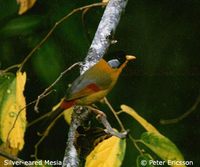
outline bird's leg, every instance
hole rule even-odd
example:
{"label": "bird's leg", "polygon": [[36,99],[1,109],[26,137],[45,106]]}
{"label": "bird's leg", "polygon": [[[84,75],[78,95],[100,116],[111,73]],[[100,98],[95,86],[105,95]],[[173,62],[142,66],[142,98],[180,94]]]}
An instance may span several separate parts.
{"label": "bird's leg", "polygon": [[97,109],[90,106],[87,106],[90,110],[96,114],[97,114],[97,117],[96,117],[104,126],[106,128],[105,131],[107,133],[120,138],[124,138],[126,137],[128,132],[126,131],[121,133],[114,130],[111,126],[106,117],[106,114],[103,112]]}
{"label": "bird's leg", "polygon": [[94,107],[96,106],[87,106],[87,108],[91,110],[91,111],[97,115],[96,118],[99,119],[99,117],[106,117],[105,113],[102,111],[96,108]]}

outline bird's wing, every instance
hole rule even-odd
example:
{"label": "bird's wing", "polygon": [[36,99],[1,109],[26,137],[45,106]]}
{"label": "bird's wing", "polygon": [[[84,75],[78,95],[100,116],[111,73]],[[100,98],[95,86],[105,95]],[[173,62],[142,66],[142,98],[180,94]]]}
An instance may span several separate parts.
{"label": "bird's wing", "polygon": [[68,90],[66,95],[66,99],[69,100],[77,99],[82,97],[87,96],[99,91],[107,89],[107,84],[108,86],[111,81],[111,79],[109,75],[103,74],[103,78],[96,75],[91,78],[93,79],[89,78],[85,79],[84,74],[80,76],[72,83],[72,84],[70,88]]}

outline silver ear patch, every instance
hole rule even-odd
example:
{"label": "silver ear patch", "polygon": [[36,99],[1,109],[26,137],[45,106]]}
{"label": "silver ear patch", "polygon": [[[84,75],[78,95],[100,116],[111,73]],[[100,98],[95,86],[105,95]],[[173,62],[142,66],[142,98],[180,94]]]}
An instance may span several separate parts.
{"label": "silver ear patch", "polygon": [[113,60],[109,60],[108,63],[110,66],[110,67],[114,68],[118,68],[120,66],[120,62],[116,59],[111,59]]}

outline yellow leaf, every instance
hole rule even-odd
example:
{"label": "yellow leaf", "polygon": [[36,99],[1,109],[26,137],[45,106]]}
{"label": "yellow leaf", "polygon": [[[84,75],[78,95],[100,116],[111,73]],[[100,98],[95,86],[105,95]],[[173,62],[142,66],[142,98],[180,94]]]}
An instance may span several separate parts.
{"label": "yellow leaf", "polygon": [[18,13],[18,14],[22,15],[21,14],[25,13],[28,9],[32,8],[36,1],[37,0],[17,0],[17,2],[20,6]]}
{"label": "yellow leaf", "polygon": [[85,167],[120,167],[122,163],[124,157],[126,146],[126,141],[125,139],[121,139],[114,136],[110,137],[110,138],[103,141],[97,145],[91,153],[87,156],[86,161]]}
{"label": "yellow leaf", "polygon": [[102,0],[102,3],[108,3],[110,1],[108,0]]}
{"label": "yellow leaf", "polygon": [[121,108],[123,111],[131,116],[141,124],[147,131],[151,132],[158,133],[160,134],[158,130],[152,125],[148,122],[142,117],[138,114],[137,113],[135,110],[130,107],[126,105],[121,105]]}
{"label": "yellow leaf", "polygon": [[68,124],[72,123],[71,122],[71,118],[73,111],[73,107],[71,107],[65,110],[64,111],[64,116],[65,120],[67,123]]}
{"label": "yellow leaf", "polygon": [[4,98],[0,97],[2,100],[0,104],[0,137],[3,143],[7,143],[8,144],[10,148],[17,149],[21,150],[23,148],[24,144],[24,136],[26,125],[26,112],[24,107],[26,106],[25,98],[23,94],[25,84],[26,80],[26,73],[17,72],[16,77],[10,83],[6,83],[8,84],[5,91],[4,92],[3,97]]}

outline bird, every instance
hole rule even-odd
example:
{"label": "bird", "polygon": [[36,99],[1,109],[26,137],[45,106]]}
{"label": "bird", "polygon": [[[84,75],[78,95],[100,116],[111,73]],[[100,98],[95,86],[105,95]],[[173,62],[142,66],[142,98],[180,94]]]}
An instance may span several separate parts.
{"label": "bird", "polygon": [[113,59],[107,62],[103,58],[101,59],[93,66],[84,73],[74,80],[69,88],[67,89],[66,94],[59,104],[56,108],[51,114],[51,118],[55,118],[59,115],[65,110],[70,108],[74,106],[74,105],[89,106],[103,99],[112,89],[116,83],[118,79],[120,74],[129,61],[136,59],[136,57],[132,55],[126,55],[124,60],[123,63],[120,63],[119,59]]}

